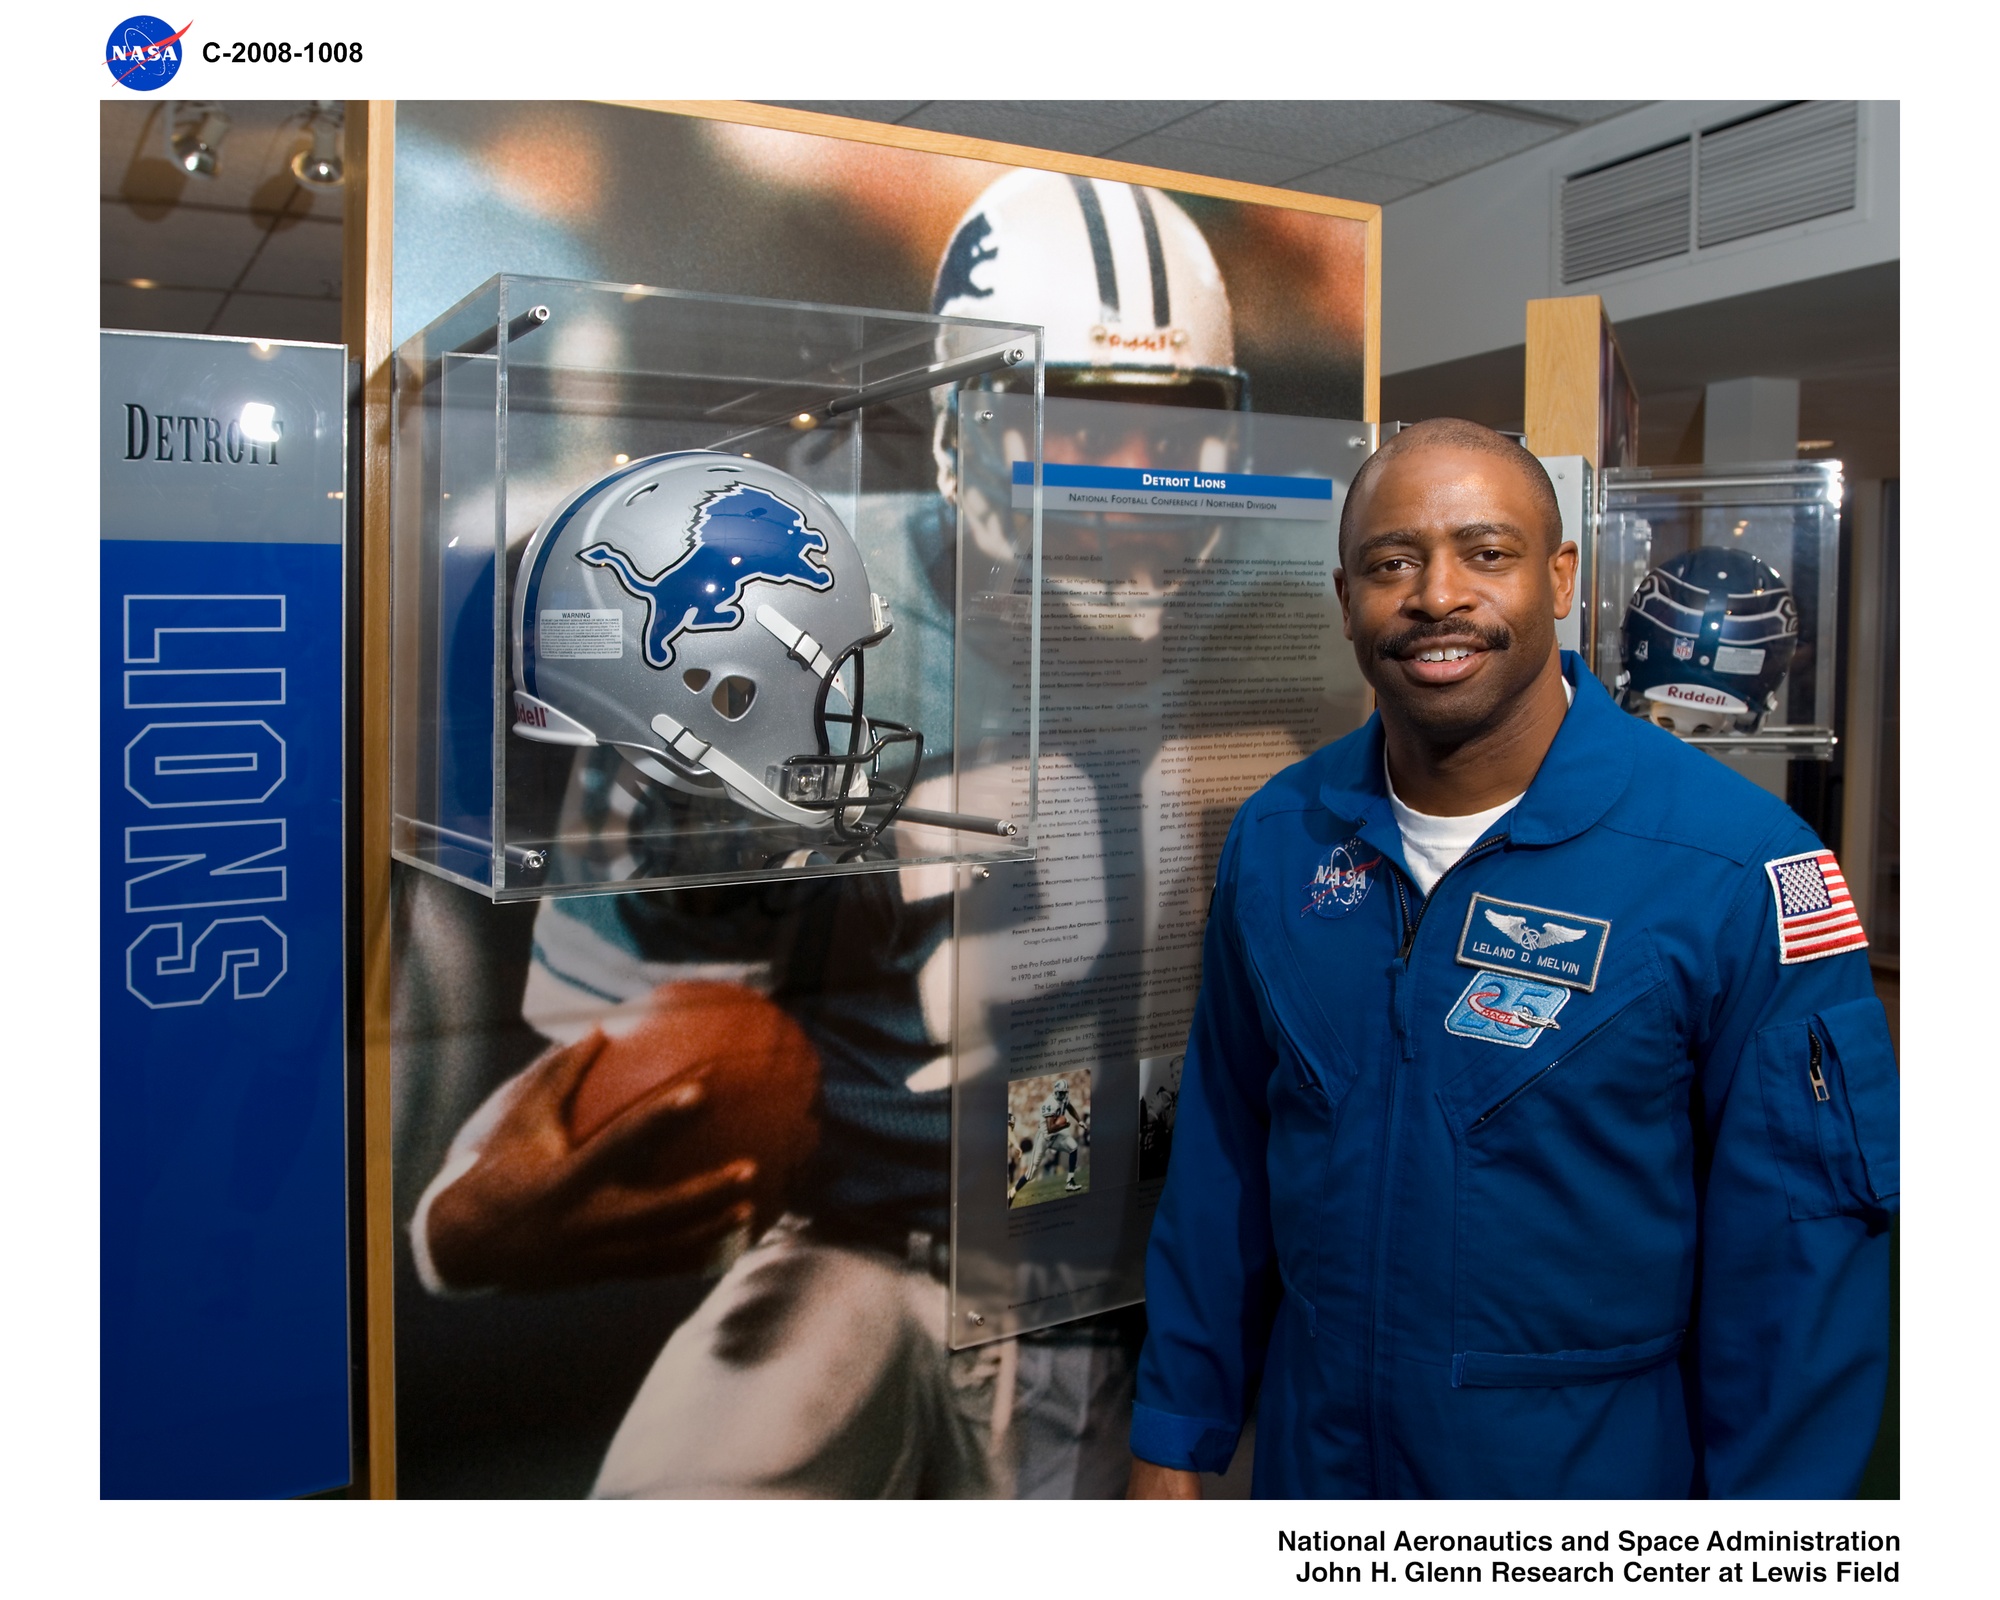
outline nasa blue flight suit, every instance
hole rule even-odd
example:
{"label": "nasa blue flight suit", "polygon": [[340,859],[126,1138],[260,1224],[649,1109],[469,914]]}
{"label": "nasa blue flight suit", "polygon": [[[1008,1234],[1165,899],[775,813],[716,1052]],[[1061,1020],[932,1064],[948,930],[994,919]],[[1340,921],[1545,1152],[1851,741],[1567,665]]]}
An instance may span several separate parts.
{"label": "nasa blue flight suit", "polygon": [[1147,1256],[1149,1323],[1131,1442],[1138,1457],[1166,1466],[1219,1472],[1231,1458],[1259,1377],[1254,1492],[1287,1497],[1820,1497],[1852,1494],[1878,1429],[1887,1365],[1889,1215],[1898,1195],[1896,1066],[1863,949],[1812,957],[1810,935],[1780,921],[1779,871],[1839,890],[1837,869],[1794,813],[1711,758],[1628,714],[1565,652],[1575,700],[1525,797],[1422,897],[1409,877],[1386,788],[1380,718],[1280,774],[1241,808],[1221,857],[1170,1171]]}

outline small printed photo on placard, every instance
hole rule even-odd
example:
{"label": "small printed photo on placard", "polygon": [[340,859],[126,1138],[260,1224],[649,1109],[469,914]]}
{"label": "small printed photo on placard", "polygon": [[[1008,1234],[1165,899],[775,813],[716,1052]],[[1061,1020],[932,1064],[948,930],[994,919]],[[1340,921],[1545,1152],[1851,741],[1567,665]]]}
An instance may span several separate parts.
{"label": "small printed photo on placard", "polygon": [[1138,1182],[1164,1180],[1168,1169],[1184,1059],[1184,1054],[1140,1059],[1139,1066],[1140,1093],[1139,1100]]}
{"label": "small printed photo on placard", "polygon": [[1008,1157],[1008,1208],[1017,1209],[1081,1194],[1089,1190],[1091,1074],[1088,1068],[1019,1080],[1009,1085],[1007,1119]]}

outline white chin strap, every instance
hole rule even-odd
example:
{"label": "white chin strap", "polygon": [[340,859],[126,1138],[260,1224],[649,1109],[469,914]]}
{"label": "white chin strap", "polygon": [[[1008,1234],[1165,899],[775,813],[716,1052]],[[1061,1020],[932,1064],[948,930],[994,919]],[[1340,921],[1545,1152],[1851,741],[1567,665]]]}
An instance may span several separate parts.
{"label": "white chin strap", "polygon": [[[745,806],[774,819],[818,830],[831,829],[833,812],[806,809],[784,799],[725,752],[708,743],[664,711],[651,718],[651,727],[676,755],[697,768],[715,774]],[[817,680],[826,679],[836,664],[817,640],[788,620],[777,608],[767,604],[757,607],[754,620],[782,644],[792,659]],[[867,772],[856,769],[849,792],[849,800],[865,800],[868,793]],[[836,676],[833,684],[844,700],[851,701],[843,681]],[[845,809],[858,815],[863,808],[852,804]]]}
{"label": "white chin strap", "polygon": [[651,718],[651,726],[674,753],[695,766],[716,775],[744,805],[780,821],[821,830],[831,827],[831,813],[808,810],[786,801],[727,754],[710,745],[665,712]]}

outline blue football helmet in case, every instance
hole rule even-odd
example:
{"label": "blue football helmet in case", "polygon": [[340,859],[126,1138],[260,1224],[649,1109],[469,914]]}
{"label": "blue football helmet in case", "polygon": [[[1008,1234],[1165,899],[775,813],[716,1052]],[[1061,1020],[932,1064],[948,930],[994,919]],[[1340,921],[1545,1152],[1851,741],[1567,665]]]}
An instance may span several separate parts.
{"label": "blue football helmet in case", "polygon": [[1800,634],[1796,600],[1775,569],[1747,551],[1701,545],[1651,570],[1636,588],[1625,613],[1622,642],[1623,696],[1626,708],[1680,734],[1754,733],[1777,704],[1777,687],[1790,667]]}
{"label": "blue football helmet in case", "polygon": [[708,450],[644,457],[570,493],[542,522],[524,552],[512,608],[513,733],[537,742],[615,748],[637,771],[679,790],[727,797],[752,812],[846,844],[866,843],[892,821],[906,799],[923,753],[920,732],[865,711],[865,655],[892,632],[886,605],[871,589],[858,547],[831,506],[802,482],[762,462]]}

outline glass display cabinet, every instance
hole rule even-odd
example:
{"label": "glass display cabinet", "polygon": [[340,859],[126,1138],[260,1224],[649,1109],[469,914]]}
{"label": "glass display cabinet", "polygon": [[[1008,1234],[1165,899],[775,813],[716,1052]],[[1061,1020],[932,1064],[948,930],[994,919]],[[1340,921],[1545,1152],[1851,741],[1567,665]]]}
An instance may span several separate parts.
{"label": "glass display cabinet", "polygon": [[1042,357],[1037,327],[502,274],[405,342],[395,357],[391,606],[393,855],[499,900],[1026,858],[1034,853],[1036,796],[1039,508],[1020,537],[980,544],[962,533],[957,440],[1004,396],[1016,419],[1011,446],[1039,477]]}
{"label": "glass display cabinet", "polygon": [[1695,745],[1726,753],[1827,761],[1835,748],[1834,711],[1838,680],[1839,528],[1843,470],[1836,460],[1770,464],[1610,469],[1603,476],[1594,559],[1594,670],[1625,706]]}

